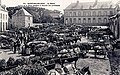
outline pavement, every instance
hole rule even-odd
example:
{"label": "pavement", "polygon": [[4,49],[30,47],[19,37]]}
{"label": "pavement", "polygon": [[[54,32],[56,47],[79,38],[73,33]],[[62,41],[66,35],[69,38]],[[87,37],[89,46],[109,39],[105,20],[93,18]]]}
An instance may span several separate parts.
{"label": "pavement", "polygon": [[111,69],[112,70],[111,75],[120,75],[120,49],[116,49],[114,53],[114,55],[113,55],[109,53],[109,58]]}
{"label": "pavement", "polygon": [[0,49],[0,59],[3,59],[8,60],[10,56],[11,57],[12,57],[16,59],[19,57],[19,54],[15,54],[11,51],[9,50],[11,49]]}
{"label": "pavement", "polygon": [[[89,66],[89,67],[91,74],[92,75],[111,75],[111,68],[109,59],[104,59],[104,56],[97,55],[97,58],[94,58],[94,52],[93,54],[89,53],[88,55],[87,53],[88,58],[84,58],[83,60],[83,58],[79,58],[77,62],[77,66],[76,64],[77,68],[82,69],[84,67]],[[89,41],[86,37],[82,37],[80,42],[83,42],[81,43],[85,42],[89,42]],[[67,63],[63,65],[69,66],[70,69],[72,67],[70,65],[72,64],[69,64],[68,65]],[[57,64],[56,68],[57,68],[61,66]]]}
{"label": "pavement", "polygon": [[99,59],[90,58],[86,58],[84,59],[79,59],[77,62],[77,68],[80,68],[81,69],[86,66],[90,66],[89,67],[91,74],[92,75],[110,75],[110,71],[111,72],[109,60]]}
{"label": "pavement", "polygon": [[[80,58],[77,62],[77,68],[81,68],[80,69],[86,66],[89,66],[91,73],[91,75],[110,75],[111,70],[110,66],[110,62],[109,59],[105,60],[106,59],[102,59],[98,58],[100,59],[92,58],[91,59],[92,55],[90,54],[86,55],[89,57],[87,58],[82,59],[84,58]],[[23,57],[23,56],[20,55],[22,54],[13,54],[13,52],[8,49],[0,49],[0,59],[4,59],[8,60],[9,57],[12,57],[16,59]],[[88,38],[82,37],[81,40],[81,42],[87,42],[90,41],[86,39]],[[68,66],[71,64],[67,64]]]}
{"label": "pavement", "polygon": [[20,54],[18,54],[18,51],[15,55],[12,50],[11,52],[10,49],[0,49],[0,60],[3,59],[5,59],[7,61],[9,58],[10,57],[14,58],[15,60],[20,58],[24,57],[28,58],[30,56],[23,56]]}

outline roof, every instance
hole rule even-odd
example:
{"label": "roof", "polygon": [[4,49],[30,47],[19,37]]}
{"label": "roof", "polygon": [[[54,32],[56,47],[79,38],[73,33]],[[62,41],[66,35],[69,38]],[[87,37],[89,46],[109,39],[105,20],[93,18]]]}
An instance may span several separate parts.
{"label": "roof", "polygon": [[120,11],[118,11],[117,14],[120,15]]}
{"label": "roof", "polygon": [[115,16],[114,14],[115,18],[116,18],[120,16],[120,12],[119,10]]}
{"label": "roof", "polygon": [[80,4],[77,0],[77,3],[72,3],[65,9],[96,9],[109,8],[114,8],[116,6],[114,5],[109,1],[107,2],[96,2],[98,3],[94,2],[80,2]]}
{"label": "roof", "polygon": [[115,19],[117,15],[115,15],[109,18],[110,19]]}
{"label": "roof", "polygon": [[109,18],[110,19],[115,19],[120,16],[120,11],[119,11],[114,15]]}
{"label": "roof", "polygon": [[50,13],[60,13],[60,11],[58,10],[54,10],[52,11],[51,9]]}
{"label": "roof", "polygon": [[22,8],[14,14],[13,15],[13,16],[18,15],[31,16],[32,16],[28,11],[23,8]]}

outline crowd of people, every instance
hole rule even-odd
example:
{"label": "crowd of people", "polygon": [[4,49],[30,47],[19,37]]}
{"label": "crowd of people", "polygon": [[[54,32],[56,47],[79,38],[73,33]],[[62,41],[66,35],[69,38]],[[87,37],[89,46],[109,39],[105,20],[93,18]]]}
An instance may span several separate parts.
{"label": "crowd of people", "polygon": [[43,65],[42,67],[42,63],[39,62],[38,64],[39,59],[37,62],[35,62],[31,61],[35,59],[23,58],[22,58],[15,60],[15,59],[10,57],[6,63],[4,59],[0,61],[0,72],[1,70],[0,75],[47,75],[48,71]]}
{"label": "crowd of people", "polygon": [[[54,26],[49,26],[37,28],[33,27],[28,28],[24,29],[19,29],[15,30],[15,32],[11,38],[15,39],[11,41],[11,47],[10,47],[14,54],[18,53],[23,55],[27,55],[34,54],[36,56],[42,56],[45,51],[52,52],[48,54],[46,52],[46,56],[47,55],[51,54],[56,56],[58,53],[65,49],[68,50],[68,53],[66,54],[70,53],[68,49],[72,49],[76,48],[78,47],[81,51],[82,53],[79,55],[83,55],[84,58],[84,53],[85,55],[88,51],[88,50],[92,49],[93,45],[98,46],[96,45],[96,41],[98,43],[102,42],[100,41],[101,39],[105,41],[103,43],[107,42],[106,41],[106,38],[105,40],[104,35],[108,35],[110,36],[112,34],[107,34],[107,31],[100,31],[101,28],[93,27],[88,27],[76,25],[52,25]],[[43,74],[39,71],[41,70],[41,66],[43,69],[47,69],[46,68],[42,66],[37,63],[38,64],[33,63],[35,64],[23,64],[14,68],[9,70],[8,73],[4,74],[5,75],[45,75],[47,74]],[[93,44],[85,43],[81,43],[80,44],[82,36],[90,40],[91,39],[93,40],[91,41],[95,43]],[[96,48],[95,51],[95,57],[97,53],[96,54],[97,50]],[[74,50],[73,51],[73,53],[77,53]],[[15,69],[15,72],[13,73],[13,69]],[[85,54],[83,50],[87,51],[86,52]],[[111,41],[111,39],[108,40]],[[77,55],[76,57],[78,57]],[[9,66],[8,64],[7,66]],[[38,73],[40,72],[40,74]],[[10,74],[11,72],[12,74]]]}

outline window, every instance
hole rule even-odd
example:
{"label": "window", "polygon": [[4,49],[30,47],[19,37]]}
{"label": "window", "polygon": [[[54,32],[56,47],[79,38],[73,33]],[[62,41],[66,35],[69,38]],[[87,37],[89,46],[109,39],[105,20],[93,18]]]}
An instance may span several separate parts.
{"label": "window", "polygon": [[4,13],[3,15],[3,20],[4,18]]}
{"label": "window", "polygon": [[0,31],[2,31],[2,22],[0,22]]}
{"label": "window", "polygon": [[70,16],[72,16],[72,12],[70,12]]}
{"label": "window", "polygon": [[76,12],[73,12],[73,16],[76,16]]}
{"label": "window", "polygon": [[30,27],[30,23],[28,23],[28,27]]}
{"label": "window", "polygon": [[78,12],[78,16],[81,16],[81,12]]}
{"label": "window", "polygon": [[0,15],[0,19],[2,19],[2,12]]}
{"label": "window", "polygon": [[113,15],[113,11],[110,11],[110,15]]}
{"label": "window", "polygon": [[101,16],[102,15],[101,11],[98,11],[98,16]]}
{"label": "window", "polygon": [[65,16],[68,16],[68,12],[65,12]]}
{"label": "window", "polygon": [[100,19],[102,18],[98,18],[98,23],[101,23],[102,20]]}
{"label": "window", "polygon": [[6,27],[8,30],[8,26],[6,21]]}
{"label": "window", "polygon": [[66,18],[65,21],[65,23],[68,23],[68,18]]}
{"label": "window", "polygon": [[96,18],[93,18],[93,23],[96,23]]}
{"label": "window", "polygon": [[65,16],[69,15],[68,14],[68,12],[64,12]]}
{"label": "window", "polygon": [[7,14],[6,16],[6,21],[7,19]]}
{"label": "window", "polygon": [[104,15],[107,15],[107,11],[104,11]]}
{"label": "window", "polygon": [[83,15],[84,16],[86,16],[86,12],[84,10]]}
{"label": "window", "polygon": [[30,20],[30,17],[28,17],[28,20]]}
{"label": "window", "polygon": [[91,18],[88,18],[88,23],[91,23]]}
{"label": "window", "polygon": [[104,18],[104,23],[107,23],[107,18]]}
{"label": "window", "polygon": [[65,19],[68,20],[68,18]]}
{"label": "window", "polygon": [[4,30],[4,21],[3,23],[3,32]]}
{"label": "window", "polygon": [[93,12],[93,16],[96,16],[96,12],[94,10]]}
{"label": "window", "polygon": [[91,16],[91,12],[89,10],[88,15],[89,16]]}
{"label": "window", "polygon": [[83,18],[83,23],[86,23],[86,18]]}
{"label": "window", "polygon": [[72,23],[72,18],[70,18],[70,23]]}
{"label": "window", "polygon": [[81,23],[81,18],[78,18],[78,23]]}
{"label": "window", "polygon": [[74,18],[73,21],[73,23],[76,23],[76,18]]}

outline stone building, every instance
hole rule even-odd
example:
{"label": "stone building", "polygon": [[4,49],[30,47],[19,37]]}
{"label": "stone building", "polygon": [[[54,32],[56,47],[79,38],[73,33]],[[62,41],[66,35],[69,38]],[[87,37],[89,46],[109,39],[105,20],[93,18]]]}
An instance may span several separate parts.
{"label": "stone building", "polygon": [[115,15],[117,12],[119,7],[111,2],[98,2],[97,0],[94,2],[81,2],[77,1],[76,3],[72,3],[67,7],[64,9],[64,23],[67,24],[74,24],[89,25],[108,25],[109,21],[109,17]]}
{"label": "stone building", "polygon": [[115,38],[120,40],[120,10],[117,14],[109,18],[109,22],[110,20],[109,25],[109,26],[111,30],[114,34]]}
{"label": "stone building", "polygon": [[6,10],[6,6],[4,5],[5,6],[1,5],[1,0],[0,1],[0,32],[6,31],[8,28],[8,11]]}
{"label": "stone building", "polygon": [[25,27],[29,27],[33,26],[33,16],[27,11],[23,8],[22,8],[14,14],[12,16],[12,25],[13,29],[14,27],[19,29],[20,28]]}
{"label": "stone building", "polygon": [[52,11],[50,11],[50,16],[52,16],[54,18],[60,18],[61,14],[60,11],[56,10]]}

